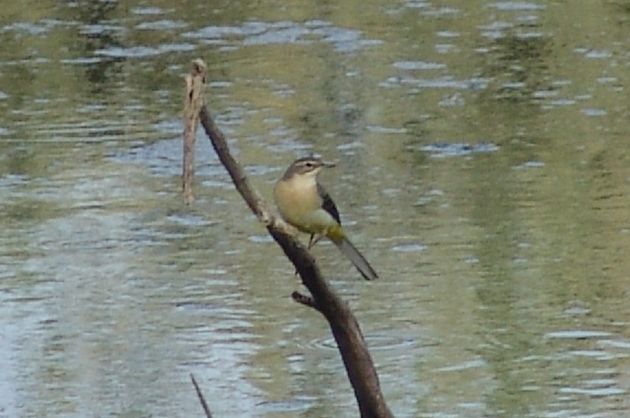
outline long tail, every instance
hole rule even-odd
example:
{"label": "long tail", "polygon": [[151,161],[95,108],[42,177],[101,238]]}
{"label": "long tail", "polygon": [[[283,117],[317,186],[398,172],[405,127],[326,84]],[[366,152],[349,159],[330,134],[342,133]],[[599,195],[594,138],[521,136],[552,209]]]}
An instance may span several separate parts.
{"label": "long tail", "polygon": [[378,278],[378,275],[368,262],[358,250],[354,246],[347,238],[344,237],[338,240],[332,240],[339,249],[354,265],[361,274],[366,280],[372,280]]}

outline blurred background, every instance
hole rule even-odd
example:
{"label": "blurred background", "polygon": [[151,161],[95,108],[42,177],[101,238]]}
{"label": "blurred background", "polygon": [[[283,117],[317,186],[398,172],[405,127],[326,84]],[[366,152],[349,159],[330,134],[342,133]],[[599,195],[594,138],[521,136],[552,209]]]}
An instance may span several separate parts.
{"label": "blurred background", "polygon": [[357,408],[335,344],[321,315],[290,301],[290,292],[301,288],[291,266],[238,196],[204,136],[198,135],[194,205],[183,205],[180,177],[184,76],[197,56],[209,64],[206,97],[216,119],[257,188],[270,201],[273,184],[293,159],[314,152],[340,164],[320,178],[336,201],[352,239],[382,276],[378,281],[366,283],[332,245],[321,242],[313,251],[324,272],[356,312],[378,368],[386,398],[397,417],[618,417],[630,415],[630,219],[630,101],[630,1],[341,0],[337,1],[32,1],[0,1],[0,417],[199,417],[203,414],[188,376],[194,372],[216,417],[357,417]]}

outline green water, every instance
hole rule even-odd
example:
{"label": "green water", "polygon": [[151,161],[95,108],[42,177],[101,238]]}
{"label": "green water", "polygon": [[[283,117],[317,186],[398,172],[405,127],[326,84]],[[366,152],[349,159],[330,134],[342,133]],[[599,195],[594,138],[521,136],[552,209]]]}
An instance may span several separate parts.
{"label": "green water", "polygon": [[293,159],[314,151],[340,164],[321,178],[336,201],[352,239],[379,272],[381,279],[369,284],[326,242],[313,250],[323,270],[357,313],[378,368],[386,398],[397,417],[619,417],[630,415],[630,256],[629,68],[630,9],[626,1],[493,1],[185,2],[12,2],[0,0],[0,417],[188,417],[203,416],[188,375],[194,372],[216,417],[355,417],[359,415],[337,351],[323,318],[291,301],[290,292],[300,288],[291,266],[239,198],[203,135],[197,140],[196,204],[184,206],[180,190],[183,79],[193,58],[202,57],[209,65],[207,99],[221,128],[259,191],[270,201],[273,183]]}

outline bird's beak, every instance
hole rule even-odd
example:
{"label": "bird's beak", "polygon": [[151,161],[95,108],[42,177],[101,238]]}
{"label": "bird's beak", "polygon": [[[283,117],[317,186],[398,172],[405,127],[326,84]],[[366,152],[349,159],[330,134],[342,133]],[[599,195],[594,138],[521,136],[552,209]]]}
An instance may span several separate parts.
{"label": "bird's beak", "polygon": [[332,168],[332,167],[336,167],[337,164],[335,162],[331,162],[323,161],[322,164],[323,167]]}

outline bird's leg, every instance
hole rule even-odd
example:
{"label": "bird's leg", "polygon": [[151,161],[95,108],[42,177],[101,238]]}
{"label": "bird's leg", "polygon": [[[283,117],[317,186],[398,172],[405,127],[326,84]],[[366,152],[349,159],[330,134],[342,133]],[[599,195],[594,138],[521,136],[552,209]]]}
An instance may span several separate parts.
{"label": "bird's leg", "polygon": [[[316,236],[315,234],[310,234],[309,242],[307,246],[307,249],[309,250],[323,237],[320,235]],[[295,271],[295,275],[299,275],[298,274],[297,268]]]}
{"label": "bird's leg", "polygon": [[307,248],[310,250],[320,239],[321,241],[322,235],[319,235],[315,236],[315,234],[311,234],[310,236],[309,243]]}

